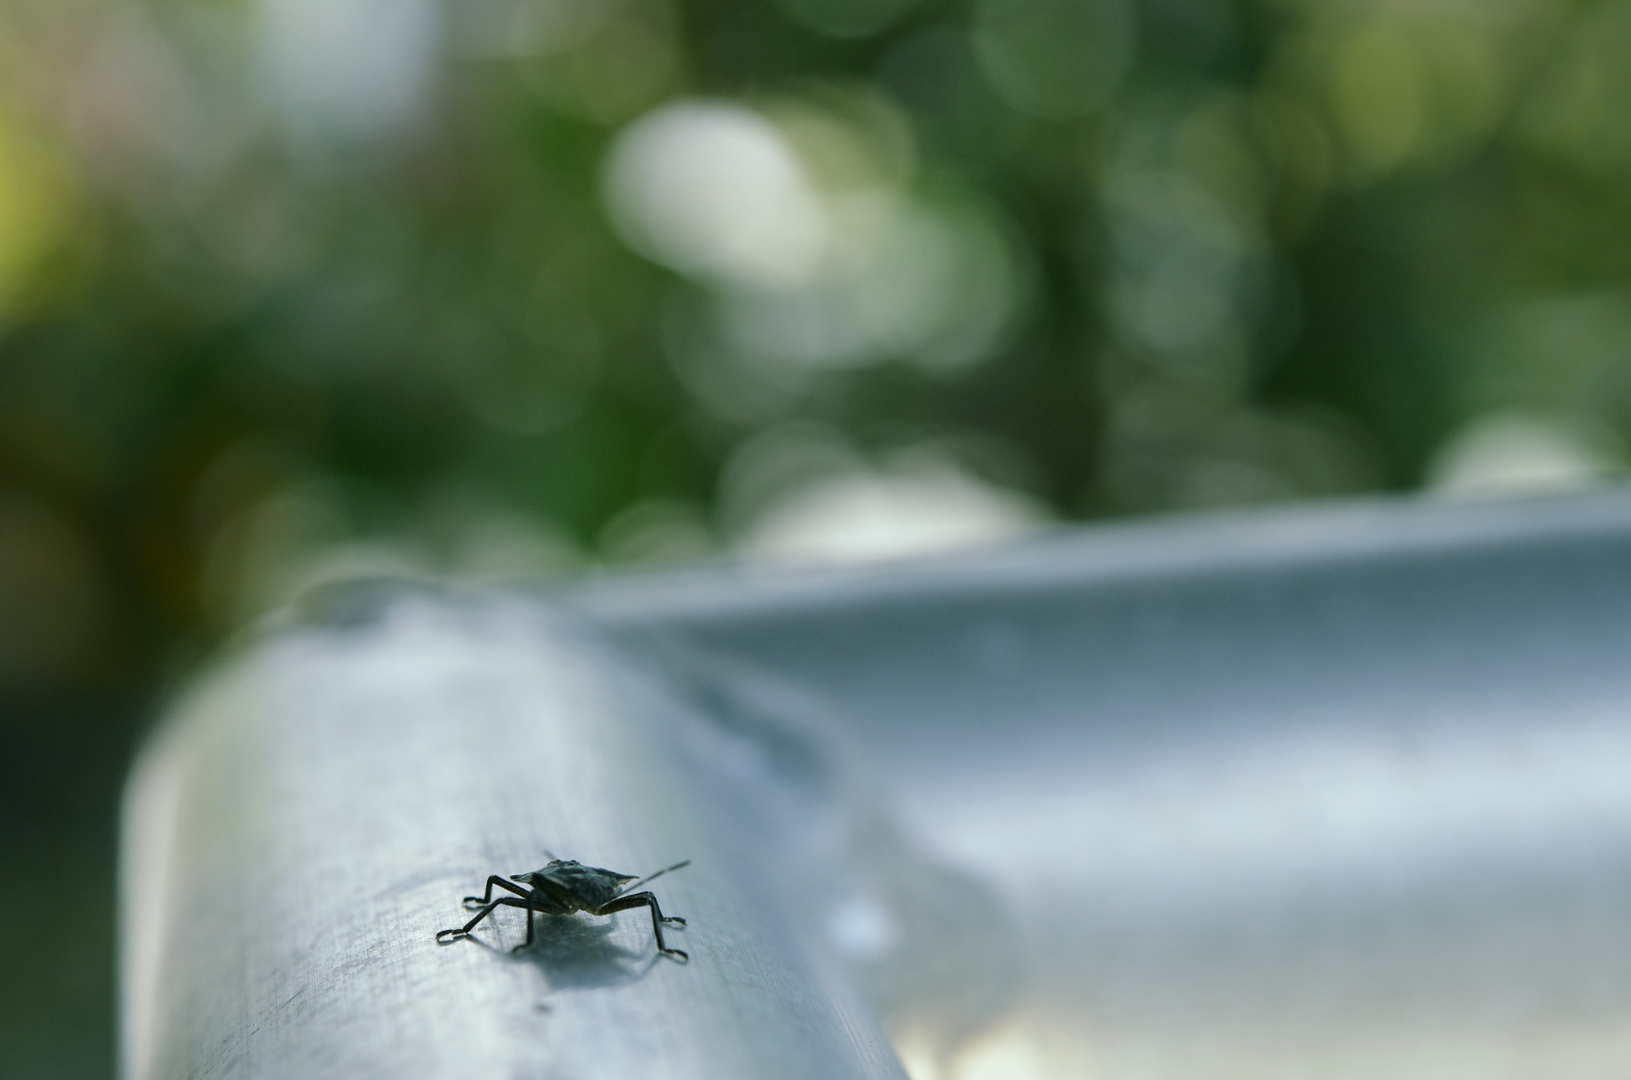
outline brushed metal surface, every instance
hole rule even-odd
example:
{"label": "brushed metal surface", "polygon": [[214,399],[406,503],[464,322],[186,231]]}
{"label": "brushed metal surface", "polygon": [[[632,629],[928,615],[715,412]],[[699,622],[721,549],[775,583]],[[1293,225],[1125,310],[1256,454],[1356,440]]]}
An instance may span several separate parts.
{"label": "brushed metal surface", "polygon": [[[899,1067],[873,1016],[806,954],[765,880],[762,843],[775,837],[735,797],[694,717],[644,675],[514,605],[448,603],[408,596],[359,626],[307,626],[271,636],[227,663],[189,696],[142,760],[129,792],[125,857],[124,1074],[132,1080],[183,1077],[529,1076],[559,1078],[899,1077]],[[475,940],[438,947],[433,932],[466,921],[459,897],[480,891],[487,875],[537,869],[545,852],[638,873],[690,857],[693,865],[653,883],[667,912],[691,919],[668,935],[692,956],[688,965],[655,956],[647,913],[540,918],[539,948],[511,957],[524,914],[503,908]]]}
{"label": "brushed metal surface", "polygon": [[610,585],[566,599],[610,626],[628,651],[676,652],[817,698],[855,734],[918,844],[985,882],[1002,901],[1023,963],[1022,988],[1008,1012],[955,1047],[895,1030],[917,1080],[1280,1077],[1619,1077],[1631,1074],[1631,500],[1622,488],[1594,495],[1501,504],[1367,503],[1092,529],[966,561],[849,575],[762,578],[730,591],[700,579]]}
{"label": "brushed metal surface", "polygon": [[[986,555],[867,571],[797,574],[726,568],[476,599],[383,592],[255,643],[193,693],[148,752],[128,800],[125,876],[127,1077],[340,1074],[606,1076],[899,1076],[896,1051],[915,1080],[1321,1076],[1624,1077],[1631,1062],[1631,495],[1612,493],[1502,505],[1376,503],[1092,530]],[[656,884],[666,909],[688,917],[692,966],[650,962],[649,928],[633,916],[550,926],[552,944],[527,960],[429,944],[487,872],[531,869],[540,848],[633,872],[691,856],[695,865]]]}

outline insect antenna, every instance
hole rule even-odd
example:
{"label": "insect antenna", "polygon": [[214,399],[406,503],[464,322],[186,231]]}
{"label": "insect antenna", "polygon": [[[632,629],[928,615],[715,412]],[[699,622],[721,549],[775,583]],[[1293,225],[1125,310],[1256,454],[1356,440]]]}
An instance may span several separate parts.
{"label": "insect antenna", "polygon": [[618,890],[619,895],[629,892],[659,877],[668,872],[682,868],[689,865],[692,860],[688,859],[681,862],[662,869]]}

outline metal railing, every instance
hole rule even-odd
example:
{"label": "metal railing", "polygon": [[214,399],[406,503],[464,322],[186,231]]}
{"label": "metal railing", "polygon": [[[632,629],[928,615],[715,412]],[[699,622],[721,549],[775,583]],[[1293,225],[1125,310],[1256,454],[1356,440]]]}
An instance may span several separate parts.
{"label": "metal railing", "polygon": [[[1376,504],[1101,530],[937,565],[775,577],[720,571],[590,584],[564,593],[487,595],[382,586],[334,592],[224,661],[181,701],[140,762],[128,793],[123,877],[125,1076],[130,1080],[191,1076],[899,1077],[962,1080],[980,1076],[1539,1075],[1566,1061],[1571,1076],[1621,1076],[1631,1065],[1631,919],[1631,497],[1610,495],[1509,505]],[[526,915],[503,907],[468,941],[436,945],[489,875],[536,870],[551,854],[634,874],[692,859],[653,885],[689,964],[655,954],[648,912],[537,916],[535,948],[513,955]]]}

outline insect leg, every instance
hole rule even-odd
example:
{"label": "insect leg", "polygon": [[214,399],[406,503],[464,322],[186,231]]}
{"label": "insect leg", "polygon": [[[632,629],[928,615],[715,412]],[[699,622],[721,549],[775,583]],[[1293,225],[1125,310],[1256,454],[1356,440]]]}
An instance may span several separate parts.
{"label": "insect leg", "polygon": [[681,918],[663,916],[655,896],[650,891],[619,897],[603,905],[592,913],[598,915],[608,915],[617,911],[643,906],[649,907],[652,915],[652,923],[658,951],[664,954],[678,958],[683,961],[688,961],[688,954],[681,950],[667,947],[663,937],[661,923],[666,922],[684,925],[685,920]]}
{"label": "insect leg", "polygon": [[534,923],[536,892],[529,892],[526,897],[526,917],[527,923],[525,940],[522,949],[532,947],[534,940]]}
{"label": "insect leg", "polygon": [[[469,936],[473,928],[492,913],[499,906],[527,907],[527,903],[517,897],[500,897],[484,906],[476,916],[461,928],[449,929],[438,931],[436,935],[437,944],[448,944],[463,937]],[[530,937],[530,906],[529,908],[529,941]]]}
{"label": "insect leg", "polygon": [[473,910],[492,901],[493,888],[496,885],[519,895],[527,895],[527,890],[497,875],[491,875],[487,880],[485,892],[481,897],[469,896],[465,897],[462,902],[467,910]]}

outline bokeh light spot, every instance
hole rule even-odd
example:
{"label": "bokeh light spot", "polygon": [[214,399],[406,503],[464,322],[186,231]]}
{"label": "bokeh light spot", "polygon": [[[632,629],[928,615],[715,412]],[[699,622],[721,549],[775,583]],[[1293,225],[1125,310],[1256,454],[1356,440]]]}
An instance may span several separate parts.
{"label": "bokeh light spot", "polygon": [[1610,433],[1566,418],[1504,412],[1481,417],[1452,436],[1438,451],[1428,469],[1428,487],[1434,493],[1463,497],[1498,497],[1563,491],[1600,483],[1625,471],[1624,453]]}
{"label": "bokeh light spot", "polygon": [[1046,524],[1048,514],[1033,498],[974,476],[936,446],[911,447],[895,452],[875,468],[833,433],[799,424],[770,430],[742,447],[726,471],[723,499],[737,550],[752,559],[784,563],[827,564],[863,563],[984,546],[1031,533]]}
{"label": "bokeh light spot", "polygon": [[1536,78],[1535,87],[1519,114],[1524,140],[1599,175],[1617,175],[1631,165],[1631,68],[1623,61],[1631,48],[1631,4],[1621,0],[1587,6],[1567,27],[1563,41]]}
{"label": "bokeh light spot", "polygon": [[613,222],[629,245],[658,262],[684,273],[745,284],[791,284],[806,280],[815,272],[826,241],[826,217],[810,180],[791,146],[774,125],[753,110],[723,102],[690,101],[665,106],[636,122],[621,135],[610,156],[606,176],[606,196]]}
{"label": "bokeh light spot", "polygon": [[1332,69],[1332,89],[1335,109],[1349,147],[1361,168],[1368,174],[1386,173],[1400,164],[1410,152],[1426,121],[1428,87],[1422,61],[1405,28],[1393,23],[1381,22],[1357,30],[1342,45]]}
{"label": "bokeh light spot", "polygon": [[75,228],[71,181],[65,169],[41,142],[30,137],[19,125],[0,114],[0,314],[20,314],[40,296],[40,273],[47,259],[71,242]]}
{"label": "bokeh light spot", "polygon": [[437,0],[261,0],[258,44],[266,91],[272,102],[298,130],[323,134],[356,135],[391,134],[417,120],[433,83],[441,41],[441,9]]}
{"label": "bokeh light spot", "polygon": [[974,13],[974,41],[981,66],[997,93],[1014,109],[1044,118],[1063,119],[1084,115],[1103,105],[1119,87],[1131,66],[1137,39],[1133,10],[1121,0],[979,0]]}

